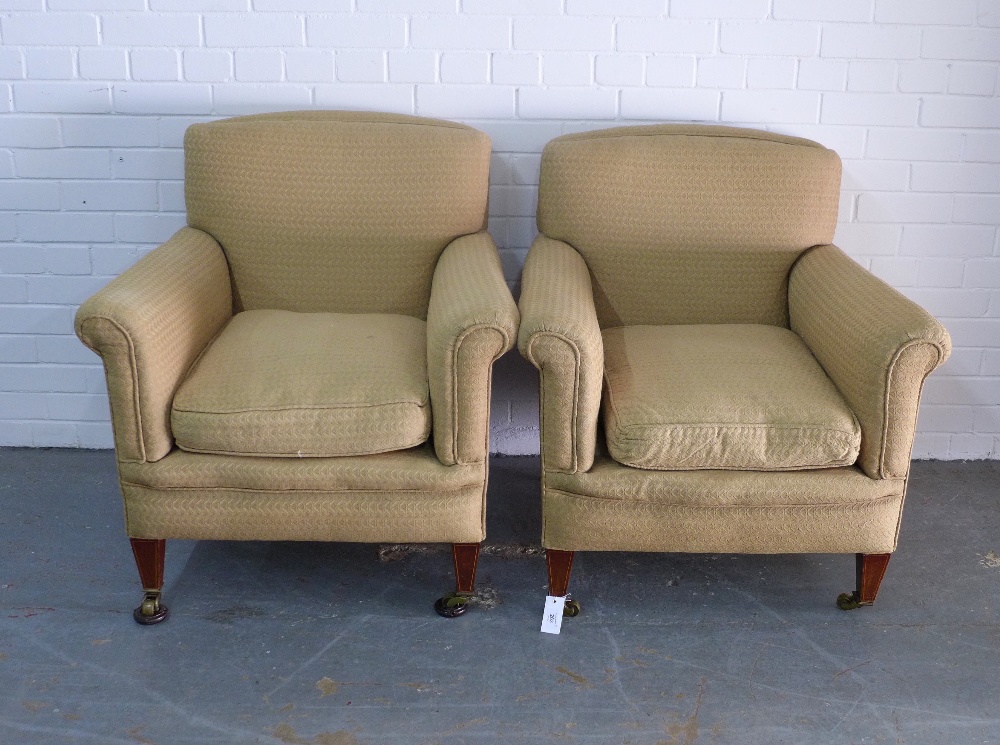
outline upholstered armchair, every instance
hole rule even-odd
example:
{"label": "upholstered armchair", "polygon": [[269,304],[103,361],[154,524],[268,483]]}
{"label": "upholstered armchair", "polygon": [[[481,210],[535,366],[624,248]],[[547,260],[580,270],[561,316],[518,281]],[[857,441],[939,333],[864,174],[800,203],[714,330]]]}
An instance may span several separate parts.
{"label": "upholstered armchair", "polygon": [[[145,593],[135,620],[152,624],[167,617],[161,598],[166,539],[338,541],[453,544],[458,593],[471,593],[484,523],[491,365],[514,341],[519,317],[486,226],[490,142],[485,134],[460,124],[405,116],[317,111],[250,116],[191,126],[185,137],[186,226],[81,306],[75,322],[78,336],[104,359],[126,524]],[[458,615],[469,606],[462,594],[438,601],[441,615]]]}
{"label": "upholstered armchair", "polygon": [[[872,604],[897,541],[922,382],[950,354],[949,334],[935,319],[831,245],[837,218],[841,165],[837,154],[811,141],[753,130],[708,126],[644,126],[562,136],[549,143],[542,155],[537,238],[528,255],[522,281],[519,351],[540,370],[543,525],[551,595],[566,596],[574,551],[633,551],[739,553],[856,553],[857,588],[837,600],[842,609]],[[579,612],[571,600],[566,615]]]}

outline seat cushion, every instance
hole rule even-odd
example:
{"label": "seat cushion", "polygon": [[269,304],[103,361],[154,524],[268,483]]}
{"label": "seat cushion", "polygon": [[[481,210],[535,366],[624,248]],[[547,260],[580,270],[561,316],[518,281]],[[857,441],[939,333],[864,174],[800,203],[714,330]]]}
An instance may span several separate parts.
{"label": "seat cushion", "polygon": [[426,360],[426,322],[405,315],[305,313],[274,310],[255,310],[237,314],[193,367],[174,398],[170,421],[178,447],[193,452],[238,455],[308,457],[359,455],[406,449],[426,441],[431,425]]}
{"label": "seat cushion", "polygon": [[725,469],[771,471],[834,467],[855,463],[860,445],[860,427],[853,413],[801,339],[789,329],[760,325],[691,325],[683,326],[637,326],[610,328],[603,332],[605,357],[604,421],[609,452],[617,462],[640,468],[664,470]]}

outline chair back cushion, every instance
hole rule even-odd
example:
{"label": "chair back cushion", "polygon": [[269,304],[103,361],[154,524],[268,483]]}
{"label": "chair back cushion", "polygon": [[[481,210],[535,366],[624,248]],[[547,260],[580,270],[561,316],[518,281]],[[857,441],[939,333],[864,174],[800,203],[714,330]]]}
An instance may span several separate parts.
{"label": "chair back cushion", "polygon": [[600,326],[647,324],[751,323],[788,326],[787,277],[791,266],[804,249],[832,241],[838,210],[841,164],[837,154],[812,141],[748,129],[694,125],[659,125],[617,128],[558,137],[546,146],[542,160],[537,226],[546,236],[568,242],[583,255],[591,272]]}
{"label": "chair back cushion", "polygon": [[248,116],[190,126],[185,137],[185,188],[188,224],[212,235],[224,248],[232,272],[235,310],[274,309],[308,312],[402,313],[423,319],[426,314],[434,266],[441,251],[454,238],[483,229],[486,220],[490,142],[486,134],[461,124],[415,117],[361,112],[306,111]]}

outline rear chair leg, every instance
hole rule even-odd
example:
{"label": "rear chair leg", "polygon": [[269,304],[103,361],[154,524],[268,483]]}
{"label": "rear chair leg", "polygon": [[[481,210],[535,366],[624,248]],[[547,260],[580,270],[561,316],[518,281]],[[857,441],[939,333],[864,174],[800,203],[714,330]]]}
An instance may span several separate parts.
{"label": "rear chair leg", "polygon": [[168,617],[169,611],[167,607],[161,604],[161,593],[164,580],[165,539],[148,539],[130,538],[131,544],[144,592],[143,600],[140,606],[134,610],[133,615],[136,622],[143,625],[150,625],[162,622]]}
{"label": "rear chair leg", "polygon": [[[571,574],[574,552],[550,549],[546,549],[546,555],[548,574],[549,595],[553,597],[568,597],[568,587]],[[567,598],[564,607],[564,617],[576,617],[580,612],[580,606],[578,602]]]}
{"label": "rear chair leg", "polygon": [[849,610],[864,606],[870,606],[874,604],[881,583],[892,554],[869,554],[857,553],[856,558],[856,575],[857,589],[852,593],[843,593],[838,597],[837,602],[838,607],[843,610]]}
{"label": "rear chair leg", "polygon": [[435,611],[440,615],[447,618],[452,618],[462,615],[467,612],[470,606],[469,598],[474,591],[474,585],[480,547],[478,543],[470,544],[453,544],[453,558],[456,580],[456,592],[440,597],[435,603]]}

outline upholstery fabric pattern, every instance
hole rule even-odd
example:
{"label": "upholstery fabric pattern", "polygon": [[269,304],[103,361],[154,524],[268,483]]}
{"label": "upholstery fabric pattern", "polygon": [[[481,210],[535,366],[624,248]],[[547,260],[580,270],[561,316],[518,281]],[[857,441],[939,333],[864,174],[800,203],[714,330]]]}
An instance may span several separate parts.
{"label": "upholstery fabric pattern", "polygon": [[[491,362],[512,344],[518,317],[492,242],[485,233],[490,145],[486,134],[452,122],[373,113],[312,111],[260,115],[191,126],[185,139],[186,189],[189,225],[84,304],[77,317],[77,334],[103,357],[108,379],[127,532],[134,538],[428,542],[476,543],[484,537]],[[438,444],[449,465],[440,460],[429,442],[432,412]],[[227,454],[186,452],[175,441],[186,447],[216,449]],[[360,455],[346,454],[386,448],[392,451]]]}
{"label": "upholstery fabric pattern", "polygon": [[537,225],[545,236],[567,242],[581,253],[592,275],[595,303],[601,326],[721,323],[749,323],[787,326],[787,271],[805,248],[832,240],[837,216],[841,166],[837,154],[807,140],[733,128],[661,125],[623,128],[563,136],[550,142],[543,151]]}
{"label": "upholstery fabric pattern", "polygon": [[185,189],[189,224],[213,235],[225,250],[232,272],[237,310],[272,309],[313,312],[390,313],[425,318],[435,262],[445,246],[455,238],[484,229],[486,220],[490,143],[486,134],[459,124],[421,118],[382,114],[314,111],[242,117],[190,126],[185,137]]}
{"label": "upholstery fabric pattern", "polygon": [[485,463],[449,467],[439,463],[429,443],[410,450],[364,456],[307,459],[249,458],[189,453],[177,450],[155,464],[122,464],[120,470],[126,510],[126,528],[130,537],[238,540],[298,540],[376,542],[480,542],[484,537],[484,497]]}
{"label": "upholstery fabric pattern", "polygon": [[731,469],[766,471],[819,468],[854,464],[860,443],[860,426],[838,392],[800,338],[788,329],[759,325],[618,326],[603,332],[605,356],[604,422],[609,452],[616,461],[633,467],[662,470]]}
{"label": "upholstery fabric pattern", "polygon": [[574,474],[546,473],[543,503],[543,546],[565,550],[657,551],[712,553],[882,553],[894,551],[904,488],[904,479],[870,479],[856,467],[770,473],[746,471],[651,471],[624,467],[605,457],[598,457],[591,472]]}
{"label": "upholstery fabric pattern", "polygon": [[531,247],[522,275],[522,289],[519,303],[522,317],[518,337],[519,350],[540,372],[540,403],[542,459],[544,468],[572,472],[588,470],[593,462],[600,405],[604,352],[587,266],[582,257],[566,243],[539,236]]}
{"label": "upholstery fabric pattern", "polygon": [[871,478],[904,477],[908,472],[921,390],[926,376],[947,359],[951,348],[950,338],[943,326],[923,309],[865,270],[833,245],[819,246],[805,254],[791,273],[789,295],[791,328],[799,334],[830,376],[861,423],[862,434],[859,464]]}
{"label": "upholstery fabric pattern", "polygon": [[[620,128],[557,138],[543,152],[538,214],[539,237],[526,259],[519,350],[541,370],[543,545],[552,549],[764,553],[795,552],[886,553],[896,548],[921,385],[926,376],[949,355],[949,335],[930,315],[872,276],[831,245],[838,209],[840,166],[838,155],[812,142],[763,132],[694,125]],[[720,422],[739,421],[762,393],[761,382],[794,401],[790,411],[754,415],[769,425],[816,403],[830,430],[845,435],[825,458],[813,458],[807,470],[795,450],[806,445],[795,438],[745,437],[713,430],[706,451],[693,446],[679,457],[672,442],[645,437],[619,442],[622,415],[639,424],[669,405],[673,424],[703,424],[707,413]],[[726,460],[701,461],[702,470],[654,470],[663,455],[686,463],[737,442],[751,458],[736,468],[787,467],[776,471],[704,468]],[[702,344],[708,334],[723,342],[732,332],[730,324],[748,324],[739,333],[765,336],[780,348],[784,361],[778,366],[758,365],[760,343],[732,351],[732,338],[707,355]],[[641,468],[620,464],[606,451],[645,444]],[[610,394],[605,406],[606,438],[598,427],[597,402],[606,363]],[[661,345],[648,335],[679,336],[696,323],[700,328],[686,345]],[[747,364],[727,369],[738,351]]]}
{"label": "upholstery fabric pattern", "polygon": [[360,455],[410,448],[424,442],[430,433],[431,417],[428,395],[425,322],[406,315],[301,313],[276,310],[258,310],[238,313],[195,365],[174,398],[171,421],[177,445],[187,451],[233,455],[309,457]]}
{"label": "upholstery fabric pattern", "polygon": [[430,442],[411,449],[363,456],[299,459],[264,457],[241,457],[193,453],[176,449],[160,461],[145,464],[125,463],[119,468],[122,481],[156,489],[168,490],[184,488],[258,490],[278,492],[303,491],[375,491],[432,492],[436,490],[453,491],[481,483],[484,463],[446,467],[437,459]]}
{"label": "upholstery fabric pattern", "polygon": [[433,415],[434,444],[439,460],[446,465],[480,462],[488,457],[488,449],[491,375],[493,362],[513,346],[518,328],[518,311],[505,280],[496,247],[491,236],[485,231],[457,239],[444,250],[435,269],[427,317],[427,359]]}
{"label": "upholstery fabric pattern", "polygon": [[75,320],[76,333],[84,343],[103,357],[110,399],[117,457],[121,461],[158,461],[174,447],[170,423],[170,409],[173,396],[194,360],[231,317],[232,301],[228,268],[222,249],[211,236],[191,228],[183,228],[164,244],[148,254],[79,307]]}

